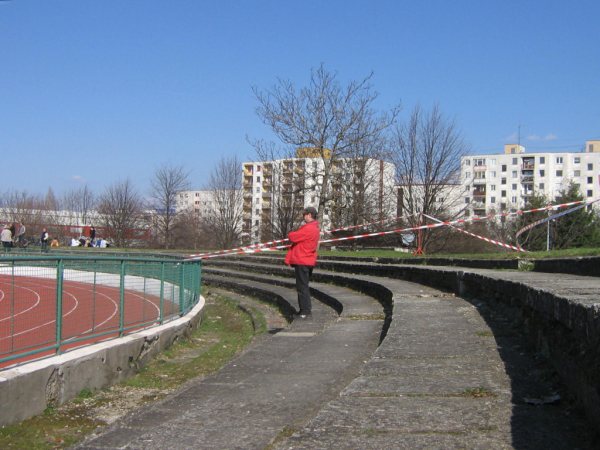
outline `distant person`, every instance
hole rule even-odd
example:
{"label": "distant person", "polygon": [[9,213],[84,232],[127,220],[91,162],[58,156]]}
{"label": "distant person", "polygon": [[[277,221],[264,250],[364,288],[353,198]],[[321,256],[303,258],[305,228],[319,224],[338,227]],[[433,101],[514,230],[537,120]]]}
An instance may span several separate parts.
{"label": "distant person", "polygon": [[5,226],[0,234],[0,240],[1,240],[4,251],[7,252],[11,251],[11,249],[13,245],[12,237],[13,235],[9,227]]}
{"label": "distant person", "polygon": [[70,246],[75,247],[80,246],[80,241],[74,238],[73,239],[72,237]]}
{"label": "distant person", "polygon": [[319,225],[317,221],[317,210],[312,207],[308,207],[303,210],[303,219],[305,223],[297,231],[292,231],[287,235],[292,244],[285,258],[285,263],[290,266],[294,267],[296,279],[296,287],[298,298],[299,310],[298,317],[303,319],[311,316],[312,312],[309,283],[310,278],[317,259],[317,251],[320,235]]}
{"label": "distant person", "polygon": [[46,229],[47,228],[43,228],[40,238],[41,246],[41,250],[42,252],[46,252],[48,251],[48,247],[49,235]]}
{"label": "distant person", "polygon": [[94,226],[91,226],[90,231],[90,240],[93,247],[93,243],[94,245],[96,235],[96,231]]}
{"label": "distant person", "polygon": [[56,237],[52,239],[50,245],[51,248],[59,247],[60,245],[59,241]]}

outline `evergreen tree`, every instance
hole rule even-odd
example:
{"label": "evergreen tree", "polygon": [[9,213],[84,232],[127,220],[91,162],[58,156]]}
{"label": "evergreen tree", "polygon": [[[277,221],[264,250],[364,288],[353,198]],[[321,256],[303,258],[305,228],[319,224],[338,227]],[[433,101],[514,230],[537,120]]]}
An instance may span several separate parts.
{"label": "evergreen tree", "polygon": [[[591,207],[585,206],[551,221],[551,248],[558,249],[594,246],[598,244],[598,237],[600,234],[598,228],[598,217]],[[579,186],[572,182],[556,197],[556,202],[560,204],[585,200],[579,191]],[[564,209],[553,212],[553,215],[557,215],[566,210]],[[568,208],[569,209],[575,208],[579,205],[575,205]]]}

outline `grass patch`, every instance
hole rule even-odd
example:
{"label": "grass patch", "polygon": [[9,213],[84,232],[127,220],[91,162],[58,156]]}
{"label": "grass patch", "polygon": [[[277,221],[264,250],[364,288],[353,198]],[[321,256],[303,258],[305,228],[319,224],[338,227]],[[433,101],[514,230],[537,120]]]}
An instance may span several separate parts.
{"label": "grass patch", "polygon": [[496,395],[490,390],[486,388],[482,387],[475,387],[477,388],[472,388],[466,389],[463,391],[461,395],[465,397],[478,398],[482,398],[495,397]]}
{"label": "grass patch", "polygon": [[294,433],[298,431],[298,430],[294,428],[289,426],[285,426],[278,434],[275,438],[270,444],[265,447],[265,450],[272,450],[281,442],[287,439],[293,435]]}
{"label": "grass patch", "polygon": [[135,376],[118,385],[96,392],[84,388],[73,401],[59,407],[47,409],[44,413],[14,425],[0,427],[0,449],[61,449],[74,445],[96,429],[105,426],[108,421],[104,418],[120,410],[122,416],[130,410],[161,398],[174,390],[190,379],[215,372],[251,342],[255,335],[266,330],[266,322],[259,310],[253,310],[254,325],[249,315],[239,308],[237,302],[220,295],[208,295],[204,292],[207,299],[203,321],[190,337],[176,342],[172,347],[155,358]]}
{"label": "grass patch", "polygon": [[477,259],[520,259],[524,258],[529,259],[558,258],[582,256],[600,256],[600,248],[573,248],[571,249],[530,252],[526,253],[516,252],[507,252],[503,251],[484,253],[432,253],[421,256],[415,256],[410,253],[399,252],[389,249],[376,249],[349,251],[339,250],[319,250],[319,256],[348,257],[377,257],[402,259],[435,257],[436,258]]}
{"label": "grass patch", "polygon": [[345,316],[344,318],[351,320],[385,320],[385,314],[383,313],[372,313],[368,314],[357,314]]}
{"label": "grass patch", "polygon": [[494,337],[494,334],[490,331],[479,331],[475,334],[478,336],[483,337]]}

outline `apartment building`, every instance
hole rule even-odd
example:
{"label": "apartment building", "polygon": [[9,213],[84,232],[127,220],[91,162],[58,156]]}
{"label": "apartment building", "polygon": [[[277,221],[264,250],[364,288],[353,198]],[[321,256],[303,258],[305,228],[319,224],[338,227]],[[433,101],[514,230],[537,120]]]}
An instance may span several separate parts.
{"label": "apartment building", "polygon": [[[243,189],[244,193],[243,208],[243,233],[245,243],[255,243],[281,237],[282,231],[298,223],[298,214],[304,207],[311,206],[318,208],[322,200],[321,193],[325,168],[325,159],[315,156],[307,149],[299,149],[294,158],[260,162],[243,162]],[[328,191],[335,199],[326,203],[321,225],[323,229],[329,229],[333,223],[339,226],[343,213],[348,211],[348,205],[360,195],[367,199],[374,212],[381,215],[395,212],[396,201],[394,194],[394,164],[369,158],[361,159],[346,158],[333,161],[328,182]]]}
{"label": "apartment building", "polygon": [[176,212],[189,211],[193,211],[201,217],[213,209],[213,192],[209,190],[190,190],[188,191],[181,191],[177,193],[176,206]]}
{"label": "apartment building", "polygon": [[598,198],[600,194],[600,140],[587,141],[583,152],[544,152],[526,153],[525,147],[514,144],[505,145],[503,154],[463,156],[461,163],[461,183],[463,187],[463,198],[467,215],[484,215],[492,211],[515,210],[523,208],[534,193],[541,194],[552,200],[572,182],[578,186],[581,194],[587,199]]}

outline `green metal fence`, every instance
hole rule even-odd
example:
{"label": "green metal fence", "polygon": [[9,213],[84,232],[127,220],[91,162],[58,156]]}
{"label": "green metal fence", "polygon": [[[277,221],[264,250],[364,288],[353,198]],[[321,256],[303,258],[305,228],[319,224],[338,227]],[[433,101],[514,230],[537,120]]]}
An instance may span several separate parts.
{"label": "green metal fence", "polygon": [[0,258],[0,368],[36,357],[58,354],[72,348],[124,335],[133,331],[161,324],[184,315],[196,305],[200,297],[201,281],[201,262],[171,258],[141,258],[118,256],[65,255],[59,256],[18,256],[6,255]]}

